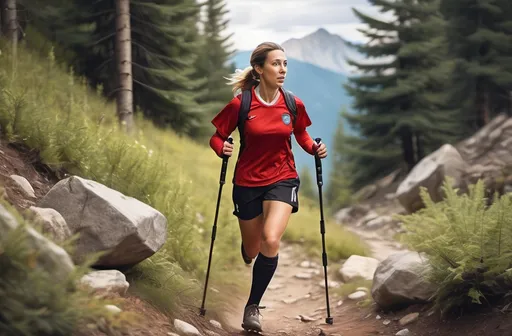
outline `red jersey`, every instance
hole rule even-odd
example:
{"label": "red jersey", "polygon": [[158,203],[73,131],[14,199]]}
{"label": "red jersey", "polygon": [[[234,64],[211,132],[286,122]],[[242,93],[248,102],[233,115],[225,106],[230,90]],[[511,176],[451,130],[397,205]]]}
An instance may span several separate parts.
{"label": "red jersey", "polygon": [[[291,115],[287,108],[282,91],[274,104],[266,104],[258,97],[253,86],[251,105],[245,125],[245,146],[238,159],[235,170],[235,184],[252,187],[269,185],[284,179],[294,178],[298,176],[289,138],[293,132],[298,143],[307,153],[314,155],[317,145],[305,130],[312,123],[300,98],[295,97],[297,108],[297,114],[294,129]],[[231,100],[215,117],[212,121],[217,130],[210,140],[210,145],[218,156],[222,156],[223,143],[237,127],[239,110],[241,103],[241,94]]]}

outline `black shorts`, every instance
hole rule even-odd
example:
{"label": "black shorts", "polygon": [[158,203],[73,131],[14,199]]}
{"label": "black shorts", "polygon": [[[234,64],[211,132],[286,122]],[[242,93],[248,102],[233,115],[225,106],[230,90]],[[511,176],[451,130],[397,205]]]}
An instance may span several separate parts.
{"label": "black shorts", "polygon": [[277,182],[268,186],[256,187],[247,187],[235,185],[234,184],[232,197],[234,205],[234,209],[233,214],[243,220],[249,220],[255,218],[263,212],[263,200],[275,200],[284,202],[292,206],[292,213],[296,213],[299,207],[298,196],[298,192],[300,184],[299,178],[294,178]]}

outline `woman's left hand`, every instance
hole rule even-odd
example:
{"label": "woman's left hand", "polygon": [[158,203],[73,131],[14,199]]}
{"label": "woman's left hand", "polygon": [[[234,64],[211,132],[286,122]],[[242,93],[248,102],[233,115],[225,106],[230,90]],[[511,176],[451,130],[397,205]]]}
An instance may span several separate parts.
{"label": "woman's left hand", "polygon": [[319,147],[317,148],[317,152],[318,156],[322,159],[326,157],[327,157],[327,149],[325,144],[324,143],[320,143]]}

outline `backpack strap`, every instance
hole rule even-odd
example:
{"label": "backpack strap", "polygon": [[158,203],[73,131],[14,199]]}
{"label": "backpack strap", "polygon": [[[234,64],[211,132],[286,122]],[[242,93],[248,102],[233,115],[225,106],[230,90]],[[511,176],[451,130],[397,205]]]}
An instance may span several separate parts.
{"label": "backpack strap", "polygon": [[292,92],[288,91],[283,88],[282,92],[283,90],[286,105],[292,117],[292,123],[294,127],[297,116],[297,108],[295,98]]}
{"label": "backpack strap", "polygon": [[238,122],[237,126],[240,134],[240,148],[239,153],[241,153],[245,145],[244,133],[245,127],[245,121],[247,120],[250,109],[252,98],[252,90],[243,90],[241,96],[241,103],[239,111]]}

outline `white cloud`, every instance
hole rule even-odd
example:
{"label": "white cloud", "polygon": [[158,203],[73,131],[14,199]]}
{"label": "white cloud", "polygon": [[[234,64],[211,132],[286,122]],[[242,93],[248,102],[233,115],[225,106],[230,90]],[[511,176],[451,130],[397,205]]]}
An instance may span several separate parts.
{"label": "white cloud", "polygon": [[227,33],[233,33],[232,41],[234,42],[234,47],[240,50],[250,50],[262,41],[272,41],[281,43],[290,38],[299,38],[313,32],[322,27],[332,33],[337,34],[347,40],[354,41],[364,41],[364,36],[356,30],[364,27],[352,11],[353,7],[371,16],[382,17],[390,16],[379,13],[378,8],[370,5],[367,0],[245,0],[227,0],[228,18],[230,22]]}

